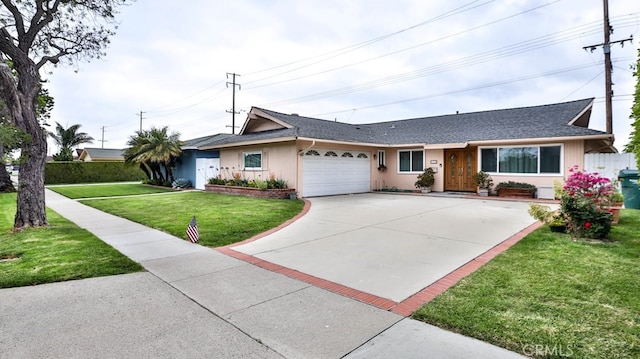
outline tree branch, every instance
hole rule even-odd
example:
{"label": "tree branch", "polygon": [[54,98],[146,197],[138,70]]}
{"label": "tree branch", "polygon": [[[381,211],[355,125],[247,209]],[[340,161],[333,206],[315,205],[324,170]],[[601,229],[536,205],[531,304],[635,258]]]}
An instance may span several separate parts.
{"label": "tree branch", "polygon": [[17,7],[12,1],[8,0],[1,0],[2,2],[5,6],[11,13],[14,18],[15,22],[16,30],[19,38],[25,34],[24,23],[24,19],[23,21],[22,15]]}
{"label": "tree branch", "polygon": [[26,49],[30,49],[36,37],[45,26],[54,20],[54,15],[58,10],[59,0],[54,1],[53,5],[45,9],[45,1],[48,6],[49,0],[36,0],[36,5],[37,9],[31,20],[29,29],[27,31],[24,37],[21,41],[20,46],[27,46]]}

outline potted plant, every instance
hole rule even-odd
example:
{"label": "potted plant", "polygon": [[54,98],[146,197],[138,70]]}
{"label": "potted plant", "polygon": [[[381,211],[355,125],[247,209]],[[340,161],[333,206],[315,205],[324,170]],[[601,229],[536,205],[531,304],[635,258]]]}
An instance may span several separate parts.
{"label": "potted plant", "polygon": [[385,172],[387,168],[384,164],[380,164],[377,169],[378,169],[379,172]]}
{"label": "potted plant", "polygon": [[612,214],[612,224],[619,224],[620,212],[623,206],[624,198],[617,186],[614,186],[613,192],[607,196],[607,204],[609,212]]}
{"label": "potted plant", "polygon": [[434,176],[435,172],[430,166],[424,170],[424,172],[417,176],[417,180],[415,183],[415,187],[421,189],[422,192],[425,193],[431,192],[431,188],[436,180]]}
{"label": "potted plant", "polygon": [[534,185],[522,182],[507,181],[509,182],[502,182],[496,185],[495,189],[500,197],[513,197],[534,198],[537,189]]}
{"label": "potted plant", "polygon": [[478,188],[478,194],[481,196],[488,196],[489,193],[493,185],[493,181],[490,175],[484,171],[480,171],[475,174],[472,177],[474,184],[476,184]]}

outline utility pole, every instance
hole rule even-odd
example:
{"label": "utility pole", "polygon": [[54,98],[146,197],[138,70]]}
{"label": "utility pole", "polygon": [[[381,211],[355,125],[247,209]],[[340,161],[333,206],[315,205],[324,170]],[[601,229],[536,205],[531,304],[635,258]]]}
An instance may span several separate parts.
{"label": "utility pole", "polygon": [[606,133],[611,134],[613,133],[612,125],[613,121],[612,110],[612,100],[613,94],[611,77],[613,69],[611,62],[611,44],[619,43],[624,47],[624,42],[633,40],[632,36],[622,40],[610,41],[610,36],[613,32],[613,26],[612,28],[609,21],[608,6],[608,0],[603,0],[604,28],[604,39],[603,43],[582,47],[586,50],[589,49],[592,53],[597,47],[602,46],[604,54],[605,76],[605,95],[606,117]]}
{"label": "utility pole", "polygon": [[139,112],[140,124],[140,132],[142,132],[142,120],[146,118],[143,117],[144,112],[145,114],[146,112],[141,111]]}
{"label": "utility pole", "polygon": [[228,82],[227,80],[226,85],[228,89],[229,85],[230,84],[231,84],[233,89],[232,96],[232,107],[231,111],[227,110],[226,112],[232,114],[232,124],[231,126],[232,130],[232,134],[235,134],[235,115],[240,113],[235,110],[235,98],[236,87],[237,85],[239,91],[241,88],[240,84],[236,84],[236,76],[241,76],[235,73],[227,73],[226,75],[228,80],[229,79],[229,75],[232,75],[232,82]]}
{"label": "utility pole", "polygon": [[105,127],[107,126],[102,126],[101,128],[102,132],[102,136],[100,141],[101,143],[101,148],[104,149],[104,142],[106,142],[108,141],[104,139]]}

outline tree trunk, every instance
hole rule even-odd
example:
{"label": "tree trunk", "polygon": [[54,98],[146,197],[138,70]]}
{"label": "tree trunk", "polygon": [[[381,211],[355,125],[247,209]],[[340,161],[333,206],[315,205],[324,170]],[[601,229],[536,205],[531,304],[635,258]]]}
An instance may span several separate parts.
{"label": "tree trunk", "polygon": [[39,123],[37,133],[31,133],[32,139],[21,148],[22,153],[27,155],[26,160],[21,164],[18,179],[17,210],[14,223],[14,228],[35,227],[44,226],[48,225],[45,207],[44,174],[44,167],[47,150],[46,138],[43,130],[39,129]]}
{"label": "tree trunk", "polygon": [[15,192],[16,190],[14,186],[10,176],[6,169],[5,165],[4,164],[0,164],[0,193],[6,193]]}
{"label": "tree trunk", "polygon": [[[11,178],[8,172],[7,172],[5,164],[0,161],[0,193],[6,193],[15,192],[16,190],[14,186]],[[1,142],[0,145],[0,159],[4,158],[4,148]]]}
{"label": "tree trunk", "polygon": [[44,164],[47,151],[46,134],[45,130],[41,127],[36,114],[36,102],[40,86],[40,77],[34,63],[30,60],[25,60],[20,63],[16,62],[16,70],[19,75],[17,85],[10,69],[6,65],[0,66],[0,88],[15,125],[31,137],[21,145],[21,160],[18,180],[17,209],[14,222],[14,229],[20,229],[27,227],[36,227],[48,225],[45,208],[44,181]]}

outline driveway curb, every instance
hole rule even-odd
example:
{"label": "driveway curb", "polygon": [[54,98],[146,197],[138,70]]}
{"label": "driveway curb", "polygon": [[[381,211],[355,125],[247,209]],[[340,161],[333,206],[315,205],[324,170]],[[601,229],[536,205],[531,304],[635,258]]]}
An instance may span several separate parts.
{"label": "driveway curb", "polygon": [[540,222],[536,222],[515,234],[473,259],[401,302],[397,302],[308,274],[247,254],[235,251],[233,247],[258,240],[287,226],[303,216],[310,210],[311,203],[305,199],[305,206],[302,212],[292,219],[273,229],[250,238],[242,242],[232,244],[227,246],[216,248],[218,252],[271,271],[290,277],[343,296],[407,317],[423,305],[436,297],[465,277],[474,272],[499,254],[503,252],[542,225]]}

